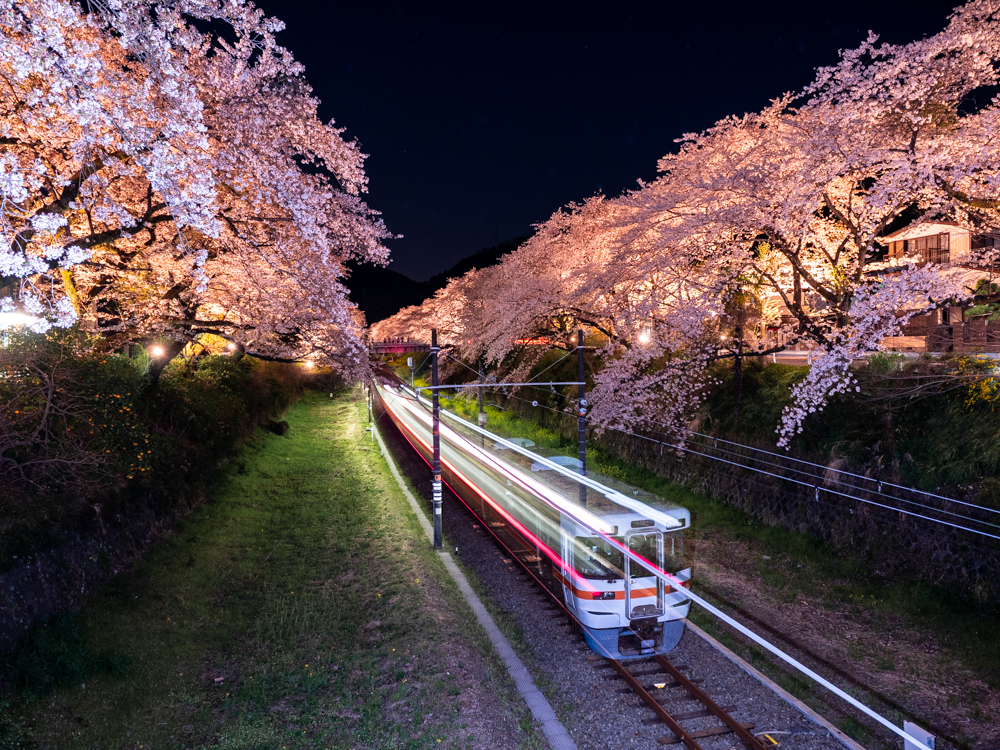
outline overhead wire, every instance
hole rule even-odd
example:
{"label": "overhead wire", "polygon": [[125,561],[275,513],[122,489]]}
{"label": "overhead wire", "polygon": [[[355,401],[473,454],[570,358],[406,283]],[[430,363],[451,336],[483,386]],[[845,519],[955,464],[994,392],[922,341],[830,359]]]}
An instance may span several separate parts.
{"label": "overhead wire", "polygon": [[[864,492],[872,492],[880,496],[902,503],[969,521],[1000,529],[1000,525],[974,518],[969,516],[900,497],[862,488],[857,488]],[[830,482],[847,487],[855,486],[832,477],[820,476],[797,468],[784,466],[751,456],[744,456],[736,452],[713,446],[712,449],[731,456],[742,457],[765,465],[819,480],[825,483]],[[708,448],[699,443],[688,443]]]}
{"label": "overhead wire", "polygon": [[[810,487],[817,491],[821,490],[824,492],[881,508],[914,516],[925,520],[994,539],[1000,540],[1000,536],[928,516],[918,513],[866,499],[808,482],[803,481],[711,455],[674,444],[648,437],[644,435],[615,428],[607,428],[613,431],[632,436],[678,450],[690,453],[769,476],[788,481],[801,486]],[[559,410],[545,405],[537,404],[516,396],[507,396],[561,414],[568,413],[564,410]],[[964,521],[979,523],[996,529],[996,525],[952,513]],[[946,511],[931,507],[919,506],[932,511],[945,513]],[[891,498],[895,500],[903,500],[899,498]]]}
{"label": "overhead wire", "polygon": [[529,378],[528,382],[532,381],[554,367],[566,358],[576,350],[572,349],[568,351],[564,355],[533,377]]}
{"label": "overhead wire", "polygon": [[[836,472],[881,485],[889,486],[911,492],[971,507],[988,512],[1000,514],[1000,510],[986,507],[947,497],[938,495],[914,488],[908,487],[850,472],[837,469]],[[805,464],[827,470],[829,467],[802,459],[776,453],[759,448],[688,430],[689,434],[741,447],[753,451],[799,463]],[[661,423],[656,423],[665,426]]]}
{"label": "overhead wire", "polygon": [[[887,481],[861,475],[847,471],[835,470],[839,473],[855,477],[859,479],[881,485],[887,486],[925,496],[970,507],[987,512],[1000,514],[1000,510],[978,505],[964,501],[939,495],[915,488],[900,485]],[[776,453],[759,448],[685,429],[686,433],[725,443],[797,463],[809,465],[827,471],[829,467],[789,455]],[[669,427],[665,423],[661,423],[654,420],[646,420],[651,423],[664,427]],[[877,492],[887,497],[893,497],[879,491]]]}
{"label": "overhead wire", "polygon": [[[891,731],[924,750],[932,750],[929,746],[913,737],[873,710],[811,669],[784,652],[701,597],[687,589],[672,575],[654,568],[653,574],[700,606],[713,614],[773,654],[881,724]],[[561,473],[568,471],[561,466],[530,452],[518,445],[487,432],[483,429],[445,411],[447,416],[465,423],[467,427],[475,432],[490,436],[508,448],[536,459]],[[637,555],[626,545],[616,544],[624,554],[638,564],[649,563]],[[573,480],[588,486],[596,484],[585,476],[567,473]],[[599,530],[580,520],[581,525],[588,527],[591,532],[606,539],[610,542],[615,541]],[[418,397],[410,399],[418,403],[425,403]]]}
{"label": "overhead wire", "polygon": [[[752,456],[744,456],[738,453],[718,448],[717,444],[711,449],[734,457],[739,457],[787,472],[792,472],[817,482],[808,482],[735,461],[730,461],[715,455],[692,450],[689,443],[684,447],[637,433],[615,428],[607,428],[613,431],[632,436],[680,451],[686,451],[699,456],[776,478],[785,480],[804,487],[812,487],[818,494],[819,490],[838,496],[891,511],[903,513],[935,523],[987,537],[1000,540],[1000,536],[916,512],[910,509],[897,507],[862,498],[821,485],[831,481],[841,486],[854,488],[854,486],[834,478],[820,477],[803,470],[777,464]],[[890,501],[916,507],[928,512],[950,516],[971,524],[976,524],[1000,530],[999,525],[936,507],[892,495],[876,490],[866,490],[862,488],[855,489],[875,494]],[[778,454],[722,439],[717,439],[727,444],[745,448],[778,458],[785,458],[798,463],[828,470],[828,467],[804,460]],[[884,484],[926,496],[938,498],[970,507],[985,510],[993,510],[976,505],[889,483]],[[540,407],[559,414],[571,414],[572,410],[555,408],[519,397],[505,392],[506,397],[530,404],[536,408]],[[480,374],[458,359],[445,352],[446,356],[464,366],[471,371]],[[689,434],[715,441],[714,437],[687,430]],[[523,384],[527,387],[545,390],[541,384],[529,383]],[[571,353],[570,352],[545,369],[549,369]],[[491,383],[488,387],[502,387],[503,383]],[[848,472],[840,472],[850,476],[861,476]],[[694,443],[695,446],[708,449],[705,445]],[[652,424],[666,425],[651,420]],[[563,399],[568,397],[556,391]],[[861,477],[873,481],[879,481],[865,477]]]}

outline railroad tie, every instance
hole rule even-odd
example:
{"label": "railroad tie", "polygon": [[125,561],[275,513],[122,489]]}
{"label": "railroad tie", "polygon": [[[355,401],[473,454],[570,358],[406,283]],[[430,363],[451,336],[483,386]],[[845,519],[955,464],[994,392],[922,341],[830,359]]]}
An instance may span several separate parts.
{"label": "railroad tie", "polygon": [[[708,709],[702,709],[681,713],[671,714],[673,718],[677,721],[713,716],[714,714]],[[640,720],[643,725],[652,725],[664,723],[659,717],[651,717]],[[735,711],[737,706],[723,706],[723,710],[729,712]],[[646,708],[644,702],[636,705],[637,708]]]}
{"label": "railroad tie", "polygon": [[[664,670],[660,668],[652,668],[643,670],[630,673],[632,677],[640,677],[664,674]],[[621,675],[617,674],[608,675],[603,679],[622,679]]]}
{"label": "railroad tie", "polygon": [[[734,731],[727,726],[721,726],[708,729],[688,733],[691,738],[695,739],[726,734]],[[675,735],[671,735],[667,737],[657,737],[656,742],[662,745],[667,745],[678,744],[683,741]],[[740,726],[745,730],[750,730],[754,729],[756,725],[752,722],[740,723]]]}
{"label": "railroad tie", "polygon": [[[681,682],[672,682],[664,684],[663,690],[681,687]],[[626,694],[634,691],[630,686],[625,688],[619,689],[616,692],[620,694]],[[690,679],[690,683],[703,683],[703,679],[701,678]],[[647,688],[643,687],[644,690],[649,690],[656,689],[654,685]]]}

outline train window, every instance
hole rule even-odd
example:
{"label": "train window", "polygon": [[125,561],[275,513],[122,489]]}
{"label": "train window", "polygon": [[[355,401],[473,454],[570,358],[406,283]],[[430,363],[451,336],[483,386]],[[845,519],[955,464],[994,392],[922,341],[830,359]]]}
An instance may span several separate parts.
{"label": "train window", "polygon": [[[620,579],[624,577],[623,570],[624,560],[622,552],[604,539],[599,537],[577,537],[574,541],[574,566],[579,574],[585,578],[592,579]],[[621,538],[615,538],[617,542],[622,543]]]}
{"label": "train window", "polygon": [[[637,555],[651,561],[659,561],[661,556],[659,549],[662,537],[659,532],[645,534],[636,534],[628,539],[629,549]],[[650,577],[655,574],[645,567],[632,560],[630,562],[632,578],[643,577]]]}
{"label": "train window", "polygon": [[655,526],[655,522],[650,519],[645,519],[641,520],[631,521],[631,528],[651,527]]}

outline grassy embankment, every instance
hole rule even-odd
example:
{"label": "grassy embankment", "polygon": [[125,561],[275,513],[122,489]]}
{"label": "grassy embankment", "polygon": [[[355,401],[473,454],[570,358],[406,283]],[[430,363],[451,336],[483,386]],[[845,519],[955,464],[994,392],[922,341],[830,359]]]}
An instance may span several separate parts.
{"label": "grassy embankment", "polygon": [[[77,618],[90,652],[113,651],[131,661],[124,676],[93,674],[79,684],[65,684],[44,697],[17,696],[7,713],[22,726],[21,748],[130,748],[480,747],[491,740],[504,746],[536,747],[540,744],[525,707],[420,530],[363,426],[363,402],[309,393],[287,416],[292,429],[286,438],[258,432],[213,497],[166,538],[146,552],[132,574],[120,574]],[[48,656],[36,653],[38,667]]]}

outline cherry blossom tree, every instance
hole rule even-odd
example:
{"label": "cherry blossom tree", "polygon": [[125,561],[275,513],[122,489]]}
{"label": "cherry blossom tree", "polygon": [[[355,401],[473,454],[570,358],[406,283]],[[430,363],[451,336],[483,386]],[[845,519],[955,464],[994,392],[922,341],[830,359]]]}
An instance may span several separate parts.
{"label": "cherry blossom tree", "polygon": [[709,381],[705,368],[715,360],[760,355],[802,342],[822,354],[798,387],[778,429],[779,444],[787,446],[808,414],[821,410],[830,396],[857,386],[850,367],[856,359],[876,350],[914,316],[971,297],[977,262],[993,262],[994,257],[966,258],[959,264],[925,264],[914,258],[887,258],[881,237],[912,222],[948,220],[979,234],[1000,230],[1000,149],[998,143],[1000,100],[970,107],[971,96],[997,84],[1000,59],[1000,1],[975,0],[956,10],[941,33],[906,45],[881,45],[873,33],[858,49],[843,51],[839,64],[818,70],[815,81],[803,91],[780,96],[761,112],[726,118],[707,131],[682,137],[678,151],[660,160],[661,177],[612,201],[599,196],[557,213],[493,272],[482,323],[463,332],[497,364],[515,354],[517,341],[544,333],[559,334],[583,325],[606,340],[592,401],[591,417],[598,425],[628,428],[661,423],[681,435]]}
{"label": "cherry blossom tree", "polygon": [[80,6],[66,0],[15,0],[0,7],[0,254],[0,288],[14,285],[25,311],[37,317],[36,330],[69,325],[82,315],[112,344],[138,338],[163,340],[169,358],[191,340],[211,332],[260,357],[288,360],[310,357],[355,374],[364,371],[368,360],[360,337],[364,323],[341,283],[349,259],[385,263],[385,227],[359,197],[366,189],[362,152],[332,124],[317,119],[317,104],[298,64],[274,39],[283,26],[246,1],[180,0],[163,5],[141,0],[112,0]]}

